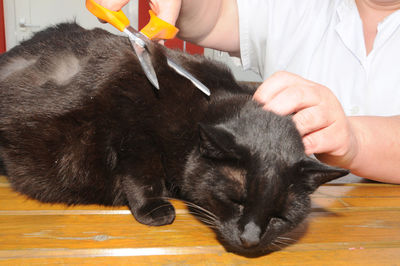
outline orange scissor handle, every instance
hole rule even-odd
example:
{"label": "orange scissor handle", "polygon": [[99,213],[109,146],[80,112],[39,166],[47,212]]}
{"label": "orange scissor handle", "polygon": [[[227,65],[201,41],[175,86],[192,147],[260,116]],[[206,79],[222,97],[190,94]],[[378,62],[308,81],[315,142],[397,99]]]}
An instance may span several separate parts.
{"label": "orange scissor handle", "polygon": [[[86,0],[86,6],[88,10],[98,18],[103,20],[111,24],[115,27],[122,32],[130,23],[129,19],[126,16],[121,10],[117,11],[112,11],[104,7],[97,3],[93,0]],[[151,40],[156,39],[173,39],[176,35],[179,29],[157,17],[153,11],[149,9],[150,16],[150,20],[148,24],[140,31]]]}
{"label": "orange scissor handle", "polygon": [[180,30],[171,24],[157,17],[155,13],[151,10],[149,10],[150,17],[150,21],[149,22],[146,26],[142,28],[141,32],[151,40],[158,39],[173,39],[176,35],[178,32]]}
{"label": "orange scissor handle", "polygon": [[116,11],[112,11],[100,5],[93,0],[86,0],[86,6],[89,11],[98,18],[105,21],[109,23],[115,27],[122,32],[126,27],[130,25],[130,21],[122,11],[123,10]]}

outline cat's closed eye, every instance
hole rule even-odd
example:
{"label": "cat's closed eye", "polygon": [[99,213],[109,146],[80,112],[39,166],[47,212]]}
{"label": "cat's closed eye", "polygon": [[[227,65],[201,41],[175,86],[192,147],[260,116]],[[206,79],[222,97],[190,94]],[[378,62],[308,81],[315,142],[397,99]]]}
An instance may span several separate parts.
{"label": "cat's closed eye", "polygon": [[230,195],[229,198],[230,201],[236,205],[241,206],[243,206],[244,202],[244,199],[239,195]]}
{"label": "cat's closed eye", "polygon": [[244,189],[244,188],[246,181],[246,171],[237,167],[229,166],[222,166],[220,170],[223,175],[229,178],[233,181],[236,182]]}
{"label": "cat's closed eye", "polygon": [[238,167],[230,166],[226,166],[226,165],[220,168],[220,172],[224,177],[228,179],[230,188],[227,192],[227,197],[229,201],[235,205],[239,206],[242,210],[246,197],[246,171]]}

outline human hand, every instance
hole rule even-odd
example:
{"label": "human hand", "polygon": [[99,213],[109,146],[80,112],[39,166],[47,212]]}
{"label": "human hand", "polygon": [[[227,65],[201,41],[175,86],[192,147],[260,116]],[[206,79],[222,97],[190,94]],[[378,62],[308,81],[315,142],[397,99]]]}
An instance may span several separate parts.
{"label": "human hand", "polygon": [[95,2],[96,2],[102,6],[110,10],[114,11],[118,11],[130,1],[128,0],[95,0]]}
{"label": "human hand", "polygon": [[[175,25],[177,19],[180,11],[181,5],[182,0],[150,0],[150,7],[156,14],[159,18],[173,25]],[[130,1],[128,0],[94,0],[99,4],[104,7],[113,11],[118,11]]]}
{"label": "human hand", "polygon": [[150,0],[150,6],[151,8],[159,18],[173,25],[175,25],[181,8],[182,0]]}
{"label": "human hand", "polygon": [[303,139],[306,154],[315,154],[317,158],[329,164],[347,168],[351,163],[357,152],[358,146],[356,137],[350,124],[336,96],[326,87],[303,78],[294,74],[282,71],[274,74],[270,77],[258,88],[253,97],[254,99],[262,104],[264,109],[272,111],[281,115],[288,115],[293,114],[292,118]]}

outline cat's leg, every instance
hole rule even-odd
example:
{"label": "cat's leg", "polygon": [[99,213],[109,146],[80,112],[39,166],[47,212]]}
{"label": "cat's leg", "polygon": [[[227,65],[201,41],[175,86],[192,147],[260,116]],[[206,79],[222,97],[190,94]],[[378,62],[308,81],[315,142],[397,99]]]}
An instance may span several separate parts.
{"label": "cat's leg", "polygon": [[163,170],[160,160],[153,160],[140,163],[137,158],[133,161],[125,160],[124,164],[125,174],[121,174],[122,182],[122,189],[126,197],[130,209],[137,221],[147,225],[158,226],[172,223],[175,217],[175,211],[172,205],[165,197],[167,194],[164,182]]}

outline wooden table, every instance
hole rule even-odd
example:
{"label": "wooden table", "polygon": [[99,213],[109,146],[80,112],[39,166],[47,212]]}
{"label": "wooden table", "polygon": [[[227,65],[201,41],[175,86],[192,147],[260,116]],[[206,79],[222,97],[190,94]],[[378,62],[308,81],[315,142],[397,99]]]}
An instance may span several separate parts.
{"label": "wooden table", "polygon": [[0,264],[11,265],[40,264],[72,264],[119,265],[123,264],[140,265],[240,265],[246,264],[265,265],[400,265],[400,187],[395,185],[379,184],[331,184],[322,186],[312,197],[313,209],[306,222],[293,233],[303,237],[282,250],[260,258],[250,259],[226,252],[216,240],[213,232],[190,215],[182,202],[174,202],[177,212],[176,220],[172,225],[159,227],[150,227],[138,224],[126,208],[107,208],[94,205],[70,207],[59,205],[42,204],[12,192],[8,183],[4,177],[0,177]]}

